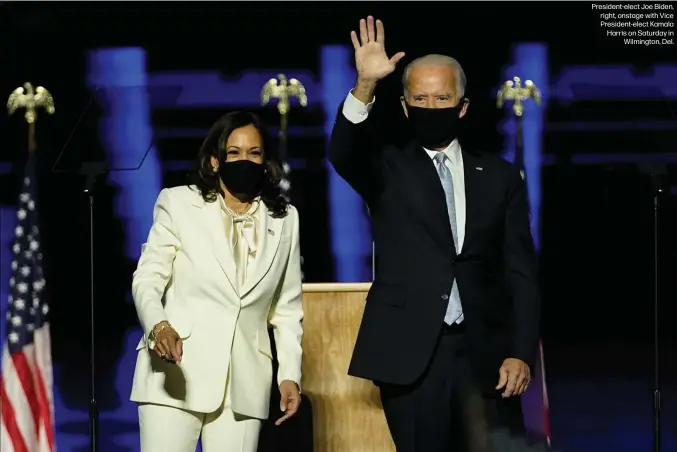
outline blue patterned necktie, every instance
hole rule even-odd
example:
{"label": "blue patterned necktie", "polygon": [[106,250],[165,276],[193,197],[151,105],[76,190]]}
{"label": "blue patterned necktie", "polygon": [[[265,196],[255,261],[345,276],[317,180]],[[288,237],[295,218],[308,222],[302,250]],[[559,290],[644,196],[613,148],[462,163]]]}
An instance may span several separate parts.
{"label": "blue patterned necktie", "polygon": [[[455,202],[454,197],[453,179],[450,169],[444,164],[449,157],[443,152],[438,152],[434,157],[436,169],[442,185],[445,195],[450,224],[454,243],[458,254],[459,250]],[[454,280],[444,321],[449,325],[456,323],[461,323],[464,319],[456,277]]]}

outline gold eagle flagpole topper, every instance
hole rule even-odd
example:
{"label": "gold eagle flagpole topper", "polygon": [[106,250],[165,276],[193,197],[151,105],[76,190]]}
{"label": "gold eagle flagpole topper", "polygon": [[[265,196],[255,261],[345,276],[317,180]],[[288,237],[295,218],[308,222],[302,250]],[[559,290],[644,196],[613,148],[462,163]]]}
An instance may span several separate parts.
{"label": "gold eagle flagpole topper", "polygon": [[25,108],[25,113],[24,117],[28,125],[28,147],[29,153],[33,153],[37,147],[35,135],[35,124],[37,120],[37,108],[44,108],[48,114],[53,114],[55,110],[53,97],[49,91],[40,85],[34,90],[32,84],[28,82],[21,87],[16,88],[9,96],[7,104],[8,113],[11,115],[18,109]]}
{"label": "gold eagle flagpole topper", "polygon": [[513,112],[518,117],[522,116],[524,109],[524,104],[523,102],[529,99],[533,99],[536,104],[540,106],[541,100],[541,92],[531,80],[526,80],[523,88],[520,77],[514,77],[513,80],[509,80],[505,82],[497,94],[497,108],[502,108],[506,100],[507,101],[513,101]]}
{"label": "gold eagle flagpole topper", "polygon": [[273,78],[269,80],[263,85],[261,93],[261,105],[264,106],[268,104],[271,99],[277,99],[277,109],[281,117],[279,134],[280,144],[280,159],[284,162],[287,158],[287,141],[288,115],[291,107],[290,98],[298,98],[299,104],[303,107],[307,107],[307,97],[305,88],[301,82],[294,78],[289,79],[283,74],[279,74],[277,78]]}
{"label": "gold eagle flagpole topper", "polygon": [[541,92],[531,80],[526,80],[523,87],[519,77],[514,77],[513,80],[506,81],[499,90],[497,94],[497,108],[502,108],[507,101],[513,101],[512,110],[516,117],[516,128],[515,139],[516,143],[514,163],[519,167],[523,178],[525,178],[523,141],[522,118],[525,106],[524,102],[529,99],[533,99],[536,104],[540,106],[541,102]]}

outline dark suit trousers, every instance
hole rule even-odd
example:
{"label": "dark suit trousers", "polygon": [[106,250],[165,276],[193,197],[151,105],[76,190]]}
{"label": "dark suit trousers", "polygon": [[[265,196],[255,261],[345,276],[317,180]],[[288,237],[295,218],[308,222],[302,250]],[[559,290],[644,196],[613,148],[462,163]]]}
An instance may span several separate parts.
{"label": "dark suit trousers", "polygon": [[[483,395],[473,387],[471,372],[465,345],[465,328],[461,325],[448,326],[444,325],[431,361],[423,375],[413,384],[404,386],[378,383],[385,415],[398,452],[486,452],[489,433],[497,429],[506,429],[514,436],[524,435],[524,425],[519,398],[502,399],[499,394],[492,396]],[[498,369],[496,369],[496,379],[498,382]]]}

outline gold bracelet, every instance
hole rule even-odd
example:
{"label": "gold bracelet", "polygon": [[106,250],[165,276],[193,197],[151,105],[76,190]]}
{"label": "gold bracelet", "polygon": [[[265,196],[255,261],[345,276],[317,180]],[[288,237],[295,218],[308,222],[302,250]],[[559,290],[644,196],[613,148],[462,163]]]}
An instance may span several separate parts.
{"label": "gold bracelet", "polygon": [[162,323],[155,327],[154,330],[156,336],[169,326],[170,328],[170,325],[167,321],[166,323]]}
{"label": "gold bracelet", "polygon": [[149,335],[149,339],[152,343],[156,341],[158,336],[162,331],[168,327],[172,327],[171,326],[168,321],[163,321],[156,325]]}

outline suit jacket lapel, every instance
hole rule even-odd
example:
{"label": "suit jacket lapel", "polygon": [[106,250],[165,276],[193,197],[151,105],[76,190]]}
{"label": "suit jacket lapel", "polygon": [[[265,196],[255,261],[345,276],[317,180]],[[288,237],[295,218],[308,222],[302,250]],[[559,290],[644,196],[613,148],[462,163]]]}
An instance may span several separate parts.
{"label": "suit jacket lapel", "polygon": [[258,249],[254,266],[248,274],[245,282],[240,294],[241,298],[245,296],[262,280],[269,270],[275,257],[280,243],[284,218],[273,218],[269,213],[264,203],[261,201],[259,214]]}
{"label": "suit jacket lapel", "polygon": [[208,230],[208,234],[212,241],[212,250],[219,264],[226,276],[235,293],[238,293],[237,274],[231,246],[228,242],[223,216],[219,201],[210,203],[202,202],[201,208],[205,223]]}
{"label": "suit jacket lapel", "polygon": [[455,257],[456,252],[453,240],[444,190],[433,161],[418,144],[414,142],[408,146],[405,151],[409,154],[411,163],[414,167],[413,173],[417,179],[411,185],[417,191],[414,195],[413,202],[431,234],[439,243],[445,249],[451,250]]}

